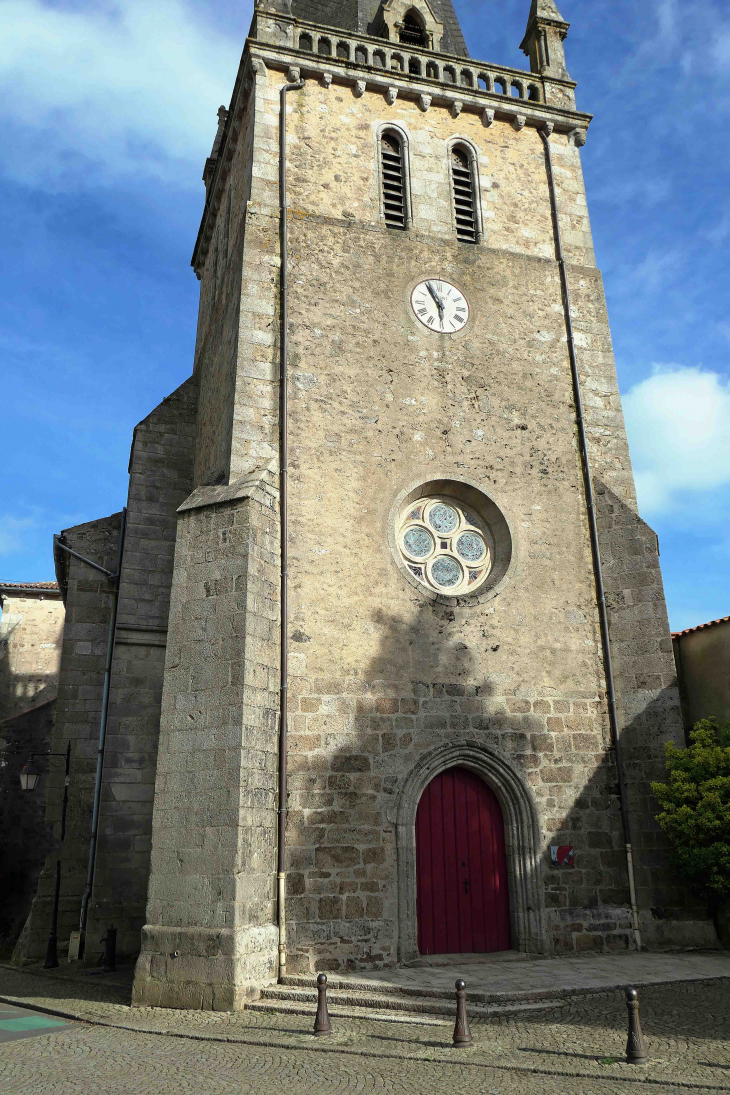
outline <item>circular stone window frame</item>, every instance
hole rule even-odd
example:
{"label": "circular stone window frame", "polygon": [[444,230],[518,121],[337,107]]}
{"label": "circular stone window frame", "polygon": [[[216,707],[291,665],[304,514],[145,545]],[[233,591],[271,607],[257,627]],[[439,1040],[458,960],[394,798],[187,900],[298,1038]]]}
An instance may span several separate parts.
{"label": "circular stone window frame", "polygon": [[[418,479],[398,493],[389,509],[387,537],[393,559],[399,571],[408,583],[425,599],[448,606],[481,604],[493,598],[502,591],[514,575],[518,558],[517,541],[513,523],[509,521],[502,506],[476,483],[466,477],[454,476],[448,478]],[[491,534],[493,558],[489,575],[474,593],[446,594],[429,588],[408,570],[399,543],[405,508],[423,498],[431,498],[435,496],[451,498],[459,505],[468,507],[481,517]]]}

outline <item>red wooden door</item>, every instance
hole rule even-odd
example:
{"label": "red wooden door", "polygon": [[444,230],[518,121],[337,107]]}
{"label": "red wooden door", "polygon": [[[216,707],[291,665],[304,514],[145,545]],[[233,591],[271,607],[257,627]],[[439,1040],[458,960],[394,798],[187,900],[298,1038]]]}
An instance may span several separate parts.
{"label": "red wooden door", "polygon": [[446,953],[490,952],[510,949],[510,928],[506,857],[502,811],[494,793],[478,776],[464,768],[452,768],[434,778],[421,796],[416,817],[417,906],[419,949],[422,955]]}

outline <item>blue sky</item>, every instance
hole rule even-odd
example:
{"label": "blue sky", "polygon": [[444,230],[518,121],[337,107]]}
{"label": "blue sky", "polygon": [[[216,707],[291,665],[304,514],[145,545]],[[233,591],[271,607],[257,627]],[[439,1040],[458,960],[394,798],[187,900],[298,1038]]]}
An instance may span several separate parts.
{"label": "blue sky", "polygon": [[[214,136],[217,106],[228,103],[252,5],[211,0],[4,0],[0,6],[3,48],[0,58],[0,205],[4,214],[0,340],[3,361],[2,438],[3,470],[0,498],[0,577],[8,581],[52,579],[52,532],[120,509],[126,499],[126,467],[133,425],[191,372],[198,288],[189,263],[203,201],[202,167]],[[565,50],[581,108],[595,114],[583,158],[598,263],[603,272],[642,515],[659,533],[671,626],[679,629],[730,613],[727,572],[730,555],[730,322],[726,266],[730,231],[730,195],[727,136],[730,119],[730,11],[726,3],[699,0],[561,0],[561,13],[572,25]],[[529,0],[455,0],[470,51],[476,57],[523,68],[527,61],[519,51]]]}

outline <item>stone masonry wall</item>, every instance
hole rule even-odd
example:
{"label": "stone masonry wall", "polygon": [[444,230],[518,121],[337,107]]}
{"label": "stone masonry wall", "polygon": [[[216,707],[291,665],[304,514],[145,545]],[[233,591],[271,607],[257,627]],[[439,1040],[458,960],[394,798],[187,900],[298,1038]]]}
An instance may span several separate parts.
{"label": "stone masonry wall", "polygon": [[112,668],[96,873],[91,901],[85,955],[87,963],[95,963],[103,948],[100,939],[109,925],[116,925],[118,954],[138,954],[144,921],[151,840],[152,811],[168,616],[177,520],[176,510],[191,490],[198,387],[191,378],[169,396],[136,427],[130,460],[130,476],[114,660]]}
{"label": "stone masonry wall", "polygon": [[[275,456],[275,448],[267,442],[261,445],[252,425],[259,415],[275,416],[277,395],[272,369],[274,302],[270,299],[259,304],[262,296],[273,294],[276,277],[276,240],[267,242],[261,255],[249,214],[252,199],[276,210],[276,118],[270,117],[271,104],[264,99],[265,78],[253,74],[241,122],[241,133],[201,280],[201,298],[195,371],[201,382],[195,473],[195,484],[220,483],[249,471]],[[254,460],[243,468],[238,461],[235,473],[231,472],[232,454],[243,440],[253,448]]]}
{"label": "stone masonry wall", "polygon": [[[51,745],[52,752],[64,753],[67,742],[72,742],[66,840],[59,846],[61,811],[63,791],[63,763],[56,760],[45,782],[46,819],[52,826],[56,844],[46,861],[26,926],[15,950],[13,960],[18,962],[44,957],[49,928],[55,878],[55,860],[58,853],[63,863],[59,923],[59,939],[62,944],[79,925],[80,904],[86,877],[103,686],[113,588],[105,577],[80,560],[63,554],[67,587],[66,610],[55,722]],[[121,512],[65,530],[61,535],[69,547],[113,572],[116,568]]]}
{"label": "stone masonry wall", "polygon": [[55,697],[58,677],[65,610],[59,590],[53,587],[45,590],[25,591],[0,583],[0,601],[2,605],[0,616],[0,720],[19,714],[34,705],[45,702]]}
{"label": "stone masonry wall", "polygon": [[[542,833],[546,940],[556,948],[602,944],[605,937],[626,946],[626,882],[604,704],[599,634],[565,344],[561,338],[557,271],[549,260],[301,219],[292,224],[292,281],[308,288],[291,301],[292,352],[296,355],[291,426],[292,656],[301,713],[292,717],[290,822],[292,887],[291,942],[306,964],[392,962],[396,951],[396,850],[389,812],[415,762],[441,741],[472,743],[505,756],[531,787]],[[470,606],[433,605],[401,578],[387,540],[392,507],[399,490],[440,476],[475,483],[498,504],[512,529],[517,565],[510,583],[492,601]],[[452,277],[472,303],[475,319],[462,340],[422,334],[407,315],[407,288],[415,274],[433,270]],[[576,845],[576,868],[557,872],[546,864],[551,842]],[[345,296],[330,289],[342,283],[352,288]]]}
{"label": "stone masonry wall", "polygon": [[715,931],[705,908],[698,904],[667,868],[669,846],[655,819],[658,808],[649,783],[666,779],[664,744],[669,741],[682,745],[683,731],[678,699],[676,674],[664,596],[656,533],[602,483],[597,492],[600,537],[615,676],[617,684],[622,728],[621,741],[629,793],[638,905],[641,909],[642,935],[649,946],[666,944],[713,947],[717,945]]}
{"label": "stone masonry wall", "polygon": [[223,1009],[239,1006],[255,989],[275,976],[277,934],[274,922],[275,893],[278,675],[278,524],[270,473],[227,487],[198,489],[182,507],[177,540],[154,807],[151,874],[143,948],[137,967],[134,1001],[147,1005]]}

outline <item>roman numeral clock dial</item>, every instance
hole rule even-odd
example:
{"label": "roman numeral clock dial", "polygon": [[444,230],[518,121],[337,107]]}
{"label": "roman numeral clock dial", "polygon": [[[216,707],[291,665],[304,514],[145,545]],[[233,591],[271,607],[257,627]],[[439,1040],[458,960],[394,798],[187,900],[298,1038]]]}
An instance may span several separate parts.
{"label": "roman numeral clock dial", "polygon": [[453,284],[441,279],[432,279],[418,282],[411,294],[411,305],[418,320],[429,330],[437,333],[452,334],[461,330],[467,323],[469,316],[469,306],[464,296]]}

